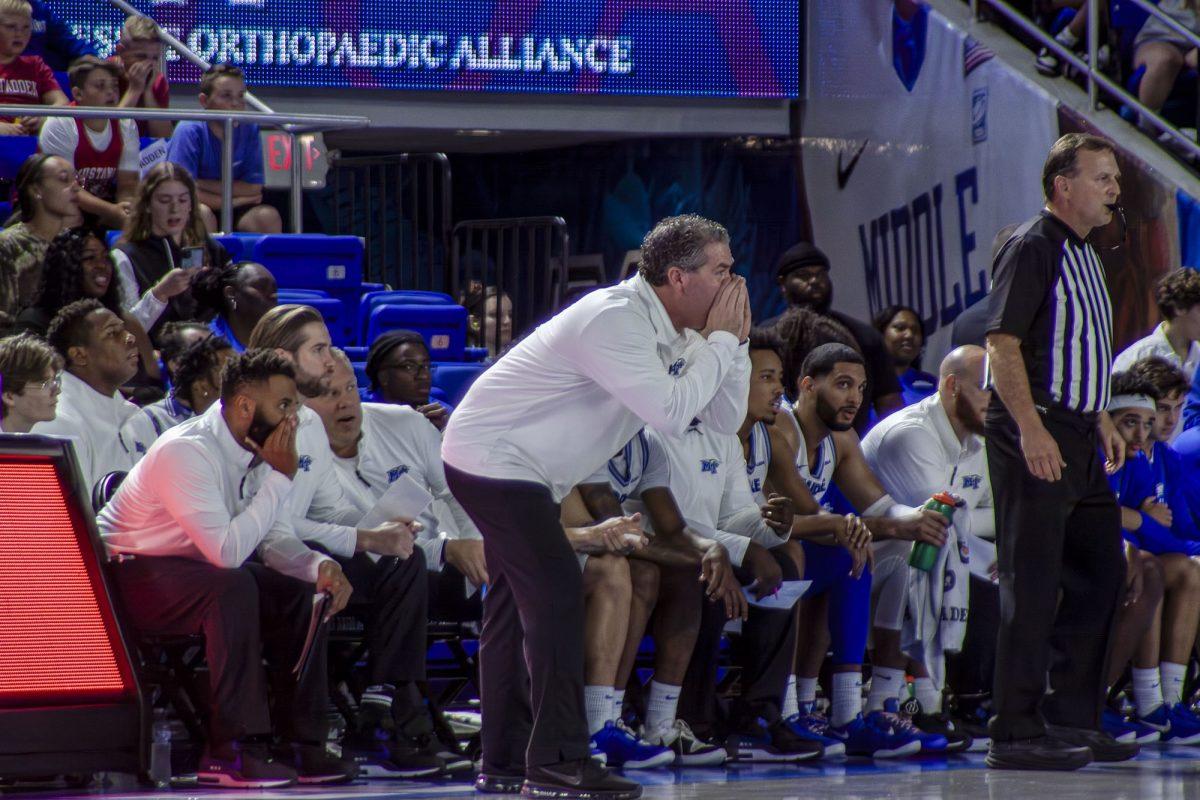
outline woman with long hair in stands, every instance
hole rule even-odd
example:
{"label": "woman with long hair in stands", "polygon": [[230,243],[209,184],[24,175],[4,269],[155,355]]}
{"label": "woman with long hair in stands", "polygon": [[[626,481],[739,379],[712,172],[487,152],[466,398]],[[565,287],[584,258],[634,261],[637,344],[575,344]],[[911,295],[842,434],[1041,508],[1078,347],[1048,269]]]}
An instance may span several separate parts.
{"label": "woman with long hair in stands", "polygon": [[62,158],[35,153],[19,167],[15,182],[16,198],[15,211],[9,225],[0,234],[0,310],[0,330],[10,326],[18,313],[33,301],[40,283],[44,256],[51,241],[63,228],[81,222],[78,199],[80,189],[73,167]]}
{"label": "woman with long hair in stands", "polygon": [[46,251],[41,283],[35,302],[18,315],[17,328],[44,336],[54,315],[65,306],[78,300],[93,298],[122,319],[137,341],[141,365],[139,377],[132,383],[154,385],[161,379],[158,361],[146,331],[131,314],[121,308],[119,290],[112,261],[106,248],[102,232],[89,226],[65,229],[56,236]]}
{"label": "woman with long hair in stands", "polygon": [[268,310],[277,304],[277,288],[275,279],[269,270],[261,264],[249,260],[219,267],[206,267],[197,274],[192,283],[192,294],[204,319],[213,314],[210,327],[215,335],[225,337],[237,352],[243,352],[255,325]]}
{"label": "woman with long hair in stands", "polygon": [[[121,284],[122,304],[152,335],[166,322],[199,319],[197,303],[189,289],[199,267],[224,267],[231,260],[228,252],[207,233],[200,215],[195,182],[187,170],[169,161],[153,166],[142,181],[122,239],[113,252]],[[192,248],[199,248],[199,262],[190,269],[185,261]]]}

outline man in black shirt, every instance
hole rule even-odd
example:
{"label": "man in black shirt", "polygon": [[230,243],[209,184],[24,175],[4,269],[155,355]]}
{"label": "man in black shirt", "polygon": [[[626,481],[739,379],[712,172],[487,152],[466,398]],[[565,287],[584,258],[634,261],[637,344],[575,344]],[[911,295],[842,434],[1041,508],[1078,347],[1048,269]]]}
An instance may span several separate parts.
{"label": "man in black shirt", "polygon": [[[852,332],[866,361],[867,371],[867,389],[853,426],[860,434],[865,434],[871,409],[880,419],[903,406],[899,384],[891,357],[884,347],[880,334],[871,325],[830,308],[833,288],[830,278],[830,263],[828,257],[814,245],[808,242],[801,242],[784,251],[777,263],[777,281],[789,307],[802,306],[835,319]],[[781,315],[762,322],[762,327],[773,327],[781,319]]]}
{"label": "man in black shirt", "polygon": [[1019,769],[1076,769],[1092,761],[1118,761],[1134,757],[1138,746],[1120,744],[1100,730],[1107,644],[1126,575],[1118,508],[1105,475],[1123,465],[1121,440],[1108,414],[1112,356],[1112,311],[1102,264],[1085,237],[1111,222],[1119,193],[1119,172],[1111,143],[1089,134],[1068,134],[1053,145],[1043,170],[1044,210],[1009,237],[995,259],[987,329],[988,379],[995,391],[984,423],[989,467],[995,500],[1001,617],[999,628],[989,767]]}

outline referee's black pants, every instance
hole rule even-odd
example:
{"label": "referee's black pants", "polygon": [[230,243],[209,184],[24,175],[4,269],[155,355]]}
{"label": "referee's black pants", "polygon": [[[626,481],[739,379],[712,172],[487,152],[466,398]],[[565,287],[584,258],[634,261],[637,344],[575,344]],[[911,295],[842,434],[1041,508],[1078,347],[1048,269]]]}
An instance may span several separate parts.
{"label": "referee's black pants", "polygon": [[589,758],[590,748],[583,698],[584,654],[584,611],[582,571],[559,521],[560,509],[547,488],[531,482],[482,478],[445,466],[448,487],[482,533],[490,584],[483,602],[483,624],[480,642],[480,665],[483,771],[526,767]]}
{"label": "referee's black pants", "polygon": [[1041,416],[1044,424],[1057,443],[1066,466],[1059,481],[1049,483],[1030,474],[1020,447],[1018,428],[1008,412],[994,402],[988,412],[985,429],[990,477],[995,503],[1001,615],[997,643],[993,717],[988,727],[993,740],[1031,739],[1043,735],[1046,723],[1098,730],[1109,639],[1126,574],[1118,507],[1104,471],[1096,425],[1086,417],[1053,407]]}

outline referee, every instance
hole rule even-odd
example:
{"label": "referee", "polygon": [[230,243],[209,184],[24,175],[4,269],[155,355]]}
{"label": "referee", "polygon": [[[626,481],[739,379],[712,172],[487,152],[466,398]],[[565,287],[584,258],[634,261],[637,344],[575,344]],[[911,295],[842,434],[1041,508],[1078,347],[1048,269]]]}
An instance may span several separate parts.
{"label": "referee", "polygon": [[1118,507],[1105,475],[1123,463],[1124,446],[1108,415],[1112,353],[1112,311],[1101,260],[1086,239],[1090,232],[1111,222],[1119,194],[1119,173],[1112,144],[1091,134],[1067,134],[1053,144],[1042,171],[1046,206],[1038,216],[1019,227],[995,257],[987,337],[988,379],[995,391],[984,422],[989,466],[995,501],[1001,610],[988,767],[1069,771],[1096,761],[1120,761],[1136,756],[1137,746],[1120,744],[1099,729],[1107,647],[1126,572]]}
{"label": "referee", "polygon": [[448,486],[482,533],[488,576],[481,641],[482,769],[475,788],[485,792],[513,792],[524,784],[525,796],[606,800],[640,797],[641,787],[591,762],[583,698],[583,603],[581,569],[559,521],[561,499],[577,484],[585,481],[646,424],[668,435],[681,435],[697,417],[721,433],[736,434],[745,416],[750,372],[747,344],[751,317],[744,279],[733,275],[728,233],[720,225],[691,214],[662,220],[644,239],[639,274],[620,284],[595,291],[541,326],[506,354],[474,383],[446,427],[442,450]]}

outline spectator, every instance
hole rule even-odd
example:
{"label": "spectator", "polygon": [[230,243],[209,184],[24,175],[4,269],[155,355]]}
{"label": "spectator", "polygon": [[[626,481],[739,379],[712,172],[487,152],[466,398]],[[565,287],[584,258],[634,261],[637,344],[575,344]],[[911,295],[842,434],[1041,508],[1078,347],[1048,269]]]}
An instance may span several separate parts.
{"label": "spectator", "polygon": [[50,243],[70,219],[77,217],[79,185],[70,164],[60,158],[44,154],[35,154],[25,161],[18,171],[15,182],[16,206],[20,221],[0,232],[0,329],[11,327],[18,312],[34,301],[40,283],[44,256]]}
{"label": "spectator", "polygon": [[25,50],[25,55],[42,57],[52,71],[65,72],[76,59],[89,55],[96,55],[95,48],[88,42],[76,36],[68,23],[55,14],[44,0],[30,0],[32,11],[32,35]]}
{"label": "spectator", "polygon": [[[327,639],[323,631],[313,639],[310,665],[299,677],[289,673],[308,637],[315,593],[330,594],[329,616],[345,607],[353,589],[335,561],[302,545],[289,524],[287,500],[299,464],[294,443],[297,392],[291,366],[273,352],[260,352],[230,360],[224,371],[221,403],[160,439],[134,468],[96,519],[108,551],[136,556],[113,561],[115,589],[121,595],[134,629],[143,634],[174,635],[204,634],[212,702],[205,747],[197,773],[199,784],[236,788],[268,788],[303,783],[349,782],[357,773],[355,766],[326,753]],[[263,657],[274,671],[275,708],[269,704]],[[277,734],[281,747],[272,753],[271,733]]]}
{"label": "spectator", "polygon": [[[277,209],[263,203],[264,172],[259,130],[256,125],[234,123],[233,172],[227,179],[232,181],[233,225],[235,231],[257,233],[282,233],[282,221]],[[168,146],[168,160],[184,167],[196,177],[202,213],[209,231],[217,230],[222,201],[221,159],[224,130],[220,122],[184,121],[177,126]],[[242,71],[236,67],[218,64],[209,69],[201,79],[199,101],[204,109],[244,111],[246,88]]]}
{"label": "spectator", "polygon": [[[1062,6],[1075,7],[1075,13],[1068,23],[1054,36],[1055,40],[1067,50],[1078,52],[1086,48],[1087,23],[1088,15],[1087,0],[1057,0],[1052,7]],[[1035,63],[1038,72],[1049,77],[1056,77],[1062,73],[1062,62],[1058,55],[1045,46],[1039,50]],[[1110,48],[1101,34],[1098,61],[1101,69],[1107,69],[1110,59]],[[1101,4],[1099,13],[1103,32],[1104,19],[1107,15],[1107,0],[1100,0]]]}
{"label": "spectator", "polygon": [[177,355],[175,368],[172,372],[172,389],[169,395],[161,400],[143,407],[123,424],[121,433],[123,441],[132,444],[135,460],[139,460],[163,433],[186,420],[203,413],[220,398],[221,372],[226,362],[235,354],[229,343],[222,338],[210,336],[199,340]]}
{"label": "spectator", "polygon": [[[781,255],[777,264],[777,282],[790,307],[805,307],[837,321],[850,331],[866,361],[868,378],[867,390],[854,425],[861,435],[869,427],[871,411],[881,418],[903,406],[900,387],[891,359],[877,331],[865,323],[831,308],[833,288],[830,278],[830,263],[827,256],[812,243],[800,242],[790,248]],[[762,323],[766,326],[777,324],[779,317]],[[789,393],[796,391],[794,386],[784,386]]]}
{"label": "spectator", "polygon": [[[114,55],[109,60],[121,68],[119,108],[168,108],[170,103],[169,88],[165,72],[161,69],[163,48],[157,24],[149,16],[133,15],[126,19]],[[139,135],[157,138],[169,138],[173,131],[173,123],[169,120],[142,121],[137,122]]]}
{"label": "spectator", "polygon": [[194,248],[200,248],[201,266],[223,267],[229,263],[230,257],[223,247],[208,235],[200,216],[195,183],[188,171],[168,162],[156,165],[147,173],[140,186],[135,204],[127,222],[124,240],[115,249],[113,254],[120,278],[123,305],[152,336],[167,322],[199,319],[200,309],[189,287],[199,271],[185,268],[185,257]]}
{"label": "spectator", "polygon": [[497,286],[491,285],[484,287],[477,282],[472,282],[460,303],[468,310],[468,330],[467,345],[474,347],[488,347],[489,356],[493,359],[504,352],[512,341],[512,300],[506,292],[501,292]]}
{"label": "spectator", "polygon": [[1189,381],[1193,378],[1200,360],[1200,290],[1200,272],[1190,268],[1182,268],[1168,273],[1156,283],[1155,298],[1163,320],[1149,335],[1135,342],[1120,353],[1114,361],[1113,371],[1124,372],[1132,368],[1135,363],[1150,356],[1160,357],[1181,368]]}
{"label": "spectator", "polygon": [[[140,143],[136,127],[131,120],[63,118],[46,119],[39,136],[39,151],[60,157],[72,165],[81,186],[79,205],[82,211],[93,216],[106,228],[124,228],[131,209],[138,182]],[[118,66],[86,55],[70,67],[69,76],[75,104],[82,107],[116,107],[120,72]]]}
{"label": "spectator", "polygon": [[28,433],[35,423],[52,421],[55,417],[58,399],[61,389],[61,378],[58,369],[58,358],[53,349],[40,338],[27,334],[0,339],[0,433]]}
{"label": "spectator", "polygon": [[134,337],[126,329],[120,318],[94,298],[74,302],[60,310],[51,322],[48,340],[65,362],[66,370],[62,377],[61,405],[53,422],[41,422],[34,426],[33,433],[63,436],[74,443],[77,462],[87,493],[107,472],[128,470],[134,465],[134,452],[120,437],[120,429],[127,419],[138,411],[138,407],[123,399],[118,389],[133,378],[137,370],[137,351]]}
{"label": "spectator", "polygon": [[[33,27],[32,8],[28,0],[0,0],[0,104],[43,105],[66,105],[68,101],[49,66],[37,55],[22,55],[30,41]],[[25,117],[18,119],[0,116],[0,135],[37,135],[45,118],[39,117]]]}
{"label": "spectator", "polygon": [[371,383],[371,389],[377,402],[410,406],[421,413],[439,430],[443,430],[449,418],[450,407],[430,398],[432,383],[432,365],[426,343],[419,333],[406,330],[394,330],[380,335],[371,345],[366,366],[366,373]]}
{"label": "spectator", "polygon": [[200,322],[177,322],[163,325],[155,340],[161,364],[165,367],[167,379],[173,382],[179,359],[184,351],[196,343],[213,335],[208,325]]}
{"label": "spectator", "polygon": [[214,334],[225,337],[239,353],[244,350],[253,330],[263,315],[277,304],[277,287],[273,275],[263,265],[253,262],[244,261],[218,268],[207,268],[197,275],[193,292],[203,314],[216,312],[210,326]]}
{"label": "spectator", "polygon": [[[1179,74],[1184,67],[1197,68],[1197,52],[1192,43],[1154,15],[1149,15],[1134,40],[1133,66],[1135,70],[1145,69],[1137,89],[1138,100],[1152,111],[1159,112],[1168,98]],[[1194,33],[1200,32],[1193,0],[1160,0],[1158,9],[1173,20]],[[1147,130],[1157,132],[1157,127],[1142,119],[1142,127]],[[1162,133],[1159,141],[1171,141],[1168,134]]]}
{"label": "spectator", "polygon": [[912,308],[901,305],[894,305],[882,310],[873,321],[874,326],[881,334],[885,347],[893,359],[896,374],[901,386],[901,393],[905,406],[910,405],[934,394],[938,387],[938,377],[920,370],[920,358],[925,342],[924,326],[918,313]]}

